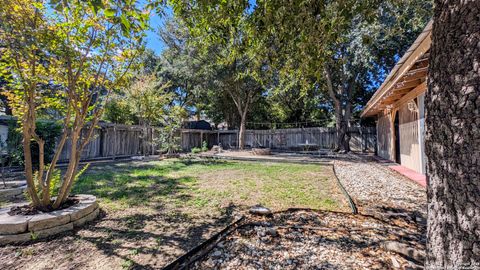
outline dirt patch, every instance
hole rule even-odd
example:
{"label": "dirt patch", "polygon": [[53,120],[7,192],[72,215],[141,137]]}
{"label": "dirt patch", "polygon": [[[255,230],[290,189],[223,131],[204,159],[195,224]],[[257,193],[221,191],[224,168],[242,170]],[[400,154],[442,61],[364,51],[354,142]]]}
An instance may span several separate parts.
{"label": "dirt patch", "polygon": [[[51,212],[53,211],[65,209],[70,207],[79,203],[78,199],[74,197],[69,197],[59,208],[55,209],[52,208],[42,209],[41,210],[31,204],[26,205],[14,206],[11,209],[8,213],[8,214],[12,216],[17,215],[34,215],[38,214],[42,212]],[[54,201],[52,199],[51,203],[52,205]]]}
{"label": "dirt patch", "polygon": [[127,210],[102,212],[101,217],[83,228],[55,237],[25,245],[0,247],[0,269],[156,269],[160,268],[200,243],[231,222],[230,215],[226,208],[224,216],[194,216],[176,211],[147,211],[141,208],[131,208]]}

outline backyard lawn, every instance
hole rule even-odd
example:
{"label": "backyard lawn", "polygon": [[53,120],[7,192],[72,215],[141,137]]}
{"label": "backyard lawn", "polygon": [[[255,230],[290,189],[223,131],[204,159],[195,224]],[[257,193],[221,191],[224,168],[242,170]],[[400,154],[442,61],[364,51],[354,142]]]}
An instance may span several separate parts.
{"label": "backyard lawn", "polygon": [[91,167],[78,179],[73,192],[93,194],[98,197],[102,211],[100,218],[84,228],[55,238],[23,246],[9,246],[0,248],[0,259],[2,266],[11,269],[73,269],[78,267],[90,269],[112,269],[125,268],[152,269],[164,266],[234,220],[235,216],[257,203],[276,210],[292,207],[304,207],[348,212],[349,208],[345,199],[337,186],[331,167],[319,165],[303,165],[299,164],[182,160],[149,161],[96,165]]}

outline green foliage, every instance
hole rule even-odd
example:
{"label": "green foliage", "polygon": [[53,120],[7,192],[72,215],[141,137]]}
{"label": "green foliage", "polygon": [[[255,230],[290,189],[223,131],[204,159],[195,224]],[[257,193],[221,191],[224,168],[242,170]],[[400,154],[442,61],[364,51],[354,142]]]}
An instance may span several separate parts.
{"label": "green foliage", "polygon": [[132,112],[131,106],[125,98],[119,95],[113,97],[105,106],[105,111],[103,115],[103,119],[109,122],[116,123],[131,125],[134,124],[138,124],[139,121],[137,116]]}
{"label": "green foliage", "polygon": [[180,129],[183,122],[188,116],[186,111],[183,107],[173,105],[168,109],[167,114],[162,117],[162,121],[163,127],[160,132],[160,140],[161,150],[166,152],[170,154],[174,153],[180,149],[180,144],[181,134],[177,131]]}
{"label": "green foliage", "polygon": [[[201,109],[217,122],[221,119],[231,122],[236,121],[234,104],[245,100],[243,87],[245,78],[251,78],[263,88],[251,107],[255,116],[264,114],[264,122],[291,122],[314,121],[329,123],[335,111],[347,111],[346,117],[361,110],[378,83],[392,67],[397,58],[412,42],[430,18],[432,7],[431,1],[412,0],[402,1],[356,1],[352,0],[330,1],[309,0],[305,1],[261,0],[253,4],[248,1],[200,1],[177,0],[168,2],[173,6],[174,13],[188,29],[184,44],[197,54],[210,60],[210,64],[200,64],[200,70],[205,70],[207,85]],[[331,73],[333,87],[343,105],[335,110],[333,96],[327,90],[325,74],[327,68]],[[218,89],[240,89],[223,95]],[[342,87],[349,91],[340,91]]]}
{"label": "green foliage", "polygon": [[[77,164],[84,148],[88,143],[104,109],[105,102],[113,91],[126,86],[132,74],[131,69],[137,66],[137,59],[144,45],[144,31],[148,28],[149,12],[145,12],[136,1],[113,1],[109,0],[75,1],[0,0],[0,77],[2,81],[2,89],[18,121],[22,134],[23,144],[26,145],[24,157],[25,176],[34,206],[41,208],[57,208],[67,199],[76,175]],[[53,171],[63,146],[68,141],[73,146],[67,171],[63,176],[58,195],[52,206],[50,202],[49,192],[55,188],[52,177],[58,177],[57,173]],[[64,132],[54,159],[49,160],[53,153],[52,147],[56,142],[58,129],[49,122],[39,122],[36,117],[46,116],[61,121]],[[36,157],[39,151],[35,147],[45,146],[45,161],[51,165],[42,163],[43,157]],[[40,160],[37,166],[32,166],[36,160]],[[35,180],[40,183],[40,187],[36,187]],[[37,197],[41,188],[42,197]]]}
{"label": "green foliage", "polygon": [[207,141],[203,141],[202,144],[201,151],[204,152],[208,151],[208,145]]}
{"label": "green foliage", "polygon": [[191,149],[191,153],[193,154],[197,154],[199,153],[208,151],[208,145],[207,141],[203,141],[201,147],[195,147]]}
{"label": "green foliage", "polygon": [[50,196],[54,196],[57,193],[60,186],[61,180],[61,173],[60,169],[54,169],[53,174],[51,179],[51,183],[49,187],[49,190]]}
{"label": "green foliage", "polygon": [[30,239],[33,240],[37,240],[38,238],[38,234],[32,231],[30,233]]}
{"label": "green foliage", "polygon": [[191,153],[193,154],[197,154],[202,152],[202,149],[197,147],[195,147],[191,149]]}
{"label": "green foliage", "polygon": [[[36,123],[37,133],[39,137],[45,141],[45,162],[49,163],[53,156],[57,140],[62,133],[62,125],[55,121],[39,120]],[[11,165],[24,165],[24,155],[22,141],[22,134],[16,121],[9,121],[9,128],[7,142],[8,155]],[[31,145],[33,164],[38,167],[39,161],[39,153],[38,144],[34,142]]]}

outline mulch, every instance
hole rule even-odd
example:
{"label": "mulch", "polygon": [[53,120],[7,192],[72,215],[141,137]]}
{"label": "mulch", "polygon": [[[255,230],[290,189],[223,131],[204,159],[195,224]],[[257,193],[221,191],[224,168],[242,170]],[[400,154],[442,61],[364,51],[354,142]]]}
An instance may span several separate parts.
{"label": "mulch", "polygon": [[[17,206],[13,206],[8,213],[8,214],[12,216],[17,215],[35,215],[40,213],[51,212],[56,210],[60,210],[68,208],[74,205],[79,203],[78,199],[74,197],[69,197],[59,208],[55,209],[49,207],[42,209],[37,208],[39,207],[35,207],[31,204],[21,205]],[[54,201],[52,199],[51,203],[52,205]]]}
{"label": "mulch", "polygon": [[[274,213],[270,216],[248,216],[242,225],[220,242],[203,258],[192,265],[192,269],[421,269],[422,262],[407,257],[401,254],[413,250],[421,254],[425,248],[424,228],[410,219],[405,219],[401,216],[392,218],[388,221],[369,216],[335,212],[299,209]],[[391,246],[391,242],[407,250],[390,250],[385,246]]]}

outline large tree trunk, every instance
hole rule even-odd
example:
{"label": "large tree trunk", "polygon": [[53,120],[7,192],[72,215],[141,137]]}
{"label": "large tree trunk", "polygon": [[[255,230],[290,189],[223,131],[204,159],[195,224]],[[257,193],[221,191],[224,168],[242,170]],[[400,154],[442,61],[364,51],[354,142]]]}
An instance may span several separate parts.
{"label": "large tree trunk", "polygon": [[350,152],[350,147],[349,143],[351,137],[348,131],[349,126],[350,122],[351,110],[351,95],[352,89],[347,89],[344,87],[339,87],[338,92],[334,88],[331,73],[328,68],[325,68],[325,72],[327,83],[327,87],[329,95],[333,102],[335,112],[336,124],[336,130],[337,144],[334,151],[338,152],[339,151]]}
{"label": "large tree trunk", "polygon": [[472,269],[480,265],[480,68],[480,1],[468,1],[436,0],[428,80],[429,84],[426,96],[426,143],[428,186],[428,213],[427,266],[431,268],[448,269],[459,268]]}
{"label": "large tree trunk", "polygon": [[350,135],[348,131],[348,121],[347,119],[346,121],[344,117],[341,117],[340,119],[336,121],[336,129],[337,141],[337,145],[334,151],[341,151],[350,152],[350,148],[349,144],[351,136]]}

